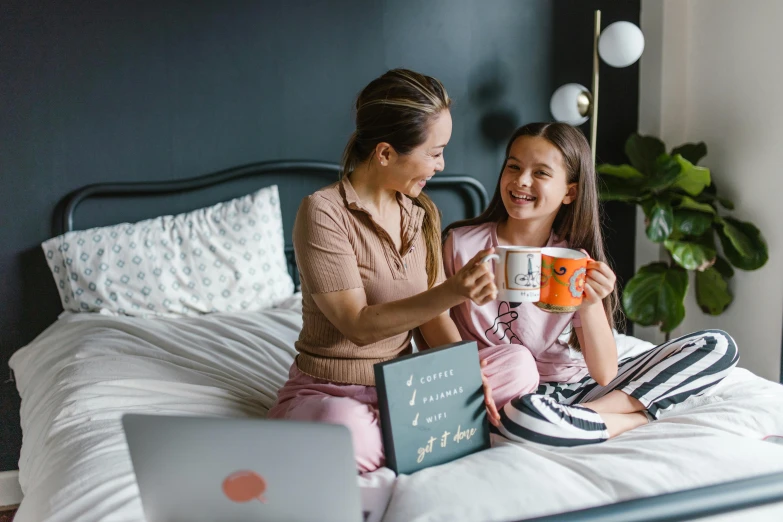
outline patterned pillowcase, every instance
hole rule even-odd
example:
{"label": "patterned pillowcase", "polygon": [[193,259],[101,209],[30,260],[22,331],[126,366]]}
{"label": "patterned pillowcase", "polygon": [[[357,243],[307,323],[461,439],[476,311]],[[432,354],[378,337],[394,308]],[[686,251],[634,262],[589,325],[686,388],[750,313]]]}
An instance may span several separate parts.
{"label": "patterned pillowcase", "polygon": [[288,272],[284,249],[284,238],[277,186],[271,186],[240,198],[176,216],[163,216],[135,223],[70,232],[42,243],[42,247],[58,288],[63,308],[75,312],[98,312],[140,316],[192,316],[213,312],[252,311],[263,309],[293,295],[294,285]]}

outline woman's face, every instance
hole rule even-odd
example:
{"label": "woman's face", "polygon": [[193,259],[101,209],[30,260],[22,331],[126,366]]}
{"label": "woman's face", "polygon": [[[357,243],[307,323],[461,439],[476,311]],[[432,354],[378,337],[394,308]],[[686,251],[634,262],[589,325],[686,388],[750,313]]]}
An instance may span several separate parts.
{"label": "woman's face", "polygon": [[516,139],[512,145],[500,179],[500,189],[501,197],[510,219],[521,220],[537,220],[548,221],[550,226],[562,204],[569,204],[575,199],[577,183],[567,183],[567,174],[563,156],[557,147],[543,137],[523,136]]}
{"label": "woman's face", "polygon": [[[387,158],[381,158],[381,165],[386,167],[388,178],[389,188],[412,197],[417,197],[431,177],[445,169],[444,150],[450,139],[452,131],[452,119],[448,110],[443,110],[429,125],[425,141],[405,155],[398,154],[392,150]],[[385,160],[388,165],[383,165]]]}

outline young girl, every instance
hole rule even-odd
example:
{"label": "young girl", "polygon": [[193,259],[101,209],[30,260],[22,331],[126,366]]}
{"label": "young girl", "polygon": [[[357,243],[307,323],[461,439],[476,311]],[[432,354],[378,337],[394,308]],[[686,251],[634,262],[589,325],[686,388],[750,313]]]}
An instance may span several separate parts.
{"label": "young girl", "polygon": [[463,338],[477,341],[482,359],[485,351],[529,352],[536,361],[541,383],[536,393],[523,395],[503,404],[495,400],[500,411],[500,432],[508,438],[561,446],[570,446],[600,442],[657,418],[666,409],[714,386],[736,365],[739,356],[733,339],[723,331],[712,330],[686,335],[619,363],[612,329],[618,304],[614,273],[605,262],[595,172],[588,143],[580,131],[563,123],[532,123],[519,128],[511,138],[497,188],[488,208],[478,217],[448,226],[443,252],[447,277],[461,269],[479,251],[500,245],[553,246],[581,249],[590,255],[582,306],[576,313],[547,313],[531,303],[512,303],[495,300],[481,306],[467,301],[452,309],[452,316]]}

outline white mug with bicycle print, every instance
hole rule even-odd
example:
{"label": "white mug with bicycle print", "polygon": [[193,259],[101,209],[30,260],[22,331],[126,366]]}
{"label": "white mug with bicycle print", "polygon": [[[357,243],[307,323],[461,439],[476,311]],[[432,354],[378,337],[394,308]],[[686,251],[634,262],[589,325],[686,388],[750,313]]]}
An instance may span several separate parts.
{"label": "white mug with bicycle print", "polygon": [[518,246],[496,246],[494,254],[483,257],[481,263],[495,260],[495,283],[498,289],[498,300],[516,303],[527,302],[538,302],[540,298],[541,278],[541,248]]}

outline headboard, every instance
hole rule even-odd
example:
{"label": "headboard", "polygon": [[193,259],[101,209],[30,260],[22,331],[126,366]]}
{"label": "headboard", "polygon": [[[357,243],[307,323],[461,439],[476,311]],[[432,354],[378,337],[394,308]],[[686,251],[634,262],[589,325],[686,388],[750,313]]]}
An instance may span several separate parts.
{"label": "headboard", "polygon": [[[340,166],[334,163],[304,160],[286,160],[254,163],[224,170],[211,174],[185,179],[149,182],[101,183],[89,185],[75,191],[64,198],[54,216],[53,231],[55,236],[69,231],[126,222],[133,222],[157,216],[185,212],[230,199],[252,192],[262,187],[277,184],[279,189],[286,243],[285,248],[289,270],[296,284],[299,284],[291,238],[291,230],[301,199],[338,179]],[[442,211],[444,225],[459,219],[475,216],[487,206],[488,198],[484,186],[471,176],[439,174],[427,182],[427,192]]]}

